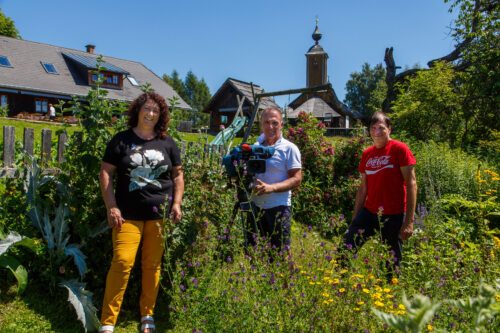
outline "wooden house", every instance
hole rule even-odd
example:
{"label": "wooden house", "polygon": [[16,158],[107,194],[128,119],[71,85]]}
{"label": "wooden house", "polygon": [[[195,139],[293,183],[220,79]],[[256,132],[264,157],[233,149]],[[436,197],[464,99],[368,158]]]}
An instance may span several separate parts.
{"label": "wooden house", "polygon": [[[249,118],[254,108],[255,104],[252,92],[252,84],[250,83],[232,78],[228,78],[212,97],[207,106],[203,111],[210,114],[210,132],[218,132],[223,124],[226,127],[233,122],[238,106],[238,98],[246,97],[243,106],[243,113]],[[259,111],[270,107],[274,107],[281,110],[271,97],[261,98],[259,105]],[[264,92],[263,88],[257,85],[253,84],[253,88],[255,94]]]}

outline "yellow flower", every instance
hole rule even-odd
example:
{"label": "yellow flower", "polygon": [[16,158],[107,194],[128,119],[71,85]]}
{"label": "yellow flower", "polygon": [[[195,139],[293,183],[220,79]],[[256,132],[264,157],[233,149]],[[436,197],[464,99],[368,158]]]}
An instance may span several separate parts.
{"label": "yellow flower", "polygon": [[495,296],[497,302],[500,302],[500,293],[497,293]]}
{"label": "yellow flower", "polygon": [[339,291],[340,293],[344,293],[345,292],[345,288],[340,288]]}
{"label": "yellow flower", "polygon": [[321,294],[323,297],[328,298],[330,295],[326,292],[325,292]]}
{"label": "yellow flower", "polygon": [[353,279],[357,278],[361,278],[360,279],[364,277],[363,275],[359,274],[354,274],[350,277]]}
{"label": "yellow flower", "polygon": [[376,277],[372,274],[369,274],[368,277],[368,279],[373,279]]}
{"label": "yellow flower", "polygon": [[344,274],[348,272],[348,270],[346,269],[342,269],[340,272],[340,274]]}
{"label": "yellow flower", "polygon": [[374,299],[378,300],[382,299],[382,295],[381,294],[377,292],[377,293],[372,294],[371,297]]}
{"label": "yellow flower", "polygon": [[352,310],[356,311],[360,311],[361,309],[357,307],[356,307]]}
{"label": "yellow flower", "polygon": [[358,305],[362,305],[366,303],[363,301],[358,301],[357,303]]}
{"label": "yellow flower", "polygon": [[384,303],[380,301],[376,301],[375,300],[374,305],[378,307],[383,307],[384,305]]}
{"label": "yellow flower", "polygon": [[406,313],[406,311],[404,310],[401,310],[394,312],[398,315],[405,315]]}
{"label": "yellow flower", "polygon": [[340,279],[336,278],[330,281],[328,282],[331,284],[339,284],[339,280]]}
{"label": "yellow flower", "polygon": [[308,283],[311,285],[315,285],[315,282],[311,281]]}
{"label": "yellow flower", "polygon": [[302,275],[306,275],[309,274],[305,271],[301,270],[300,272]]}
{"label": "yellow flower", "polygon": [[391,284],[396,285],[400,282],[399,281],[396,277],[393,277],[391,280]]}
{"label": "yellow flower", "polygon": [[387,294],[386,297],[388,299],[392,299],[394,296],[391,294]]}
{"label": "yellow flower", "polygon": [[390,293],[391,291],[391,289],[389,288],[385,288],[382,290],[386,293]]}
{"label": "yellow flower", "polygon": [[494,244],[496,248],[500,248],[500,239],[498,237],[494,236],[493,235]]}
{"label": "yellow flower", "polygon": [[364,288],[361,290],[365,293],[369,294],[370,293],[369,289],[365,288]]}
{"label": "yellow flower", "polygon": [[431,332],[432,330],[433,332],[433,326],[430,324],[428,324],[427,327],[427,331]]}
{"label": "yellow flower", "polygon": [[398,307],[400,310],[406,310],[406,309],[405,305],[401,304],[399,304]]}

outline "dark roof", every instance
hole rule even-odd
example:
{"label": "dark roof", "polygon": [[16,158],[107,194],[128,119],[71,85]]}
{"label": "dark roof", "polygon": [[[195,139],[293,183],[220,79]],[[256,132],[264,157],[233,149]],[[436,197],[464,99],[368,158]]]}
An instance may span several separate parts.
{"label": "dark roof", "polygon": [[334,110],[322,99],[318,97],[312,97],[305,102],[294,110],[289,112],[287,115],[287,117],[292,119],[297,118],[299,113],[302,111],[312,114],[315,118],[325,118],[328,113],[330,117],[340,117],[341,115]]}
{"label": "dark roof", "polygon": [[[72,49],[35,42],[0,36],[0,55],[8,56],[13,68],[0,67],[0,89],[35,93],[40,95],[55,96],[86,96],[90,88],[87,77],[83,77],[74,61],[69,59],[68,53],[81,60],[80,65],[83,66],[82,62],[86,62],[90,68],[98,55]],[[149,83],[156,92],[166,98],[171,98],[175,96],[179,98],[179,107],[185,109],[192,109],[166,82],[141,63],[112,57],[104,56],[103,59],[108,66],[112,66],[115,71],[119,70],[121,74],[132,76],[140,85]],[[108,89],[108,98],[125,101],[131,101],[142,93],[140,86],[133,86],[128,79],[123,79],[123,89]],[[40,63],[52,63],[57,69],[59,75],[48,74]]]}
{"label": "dark roof", "polygon": [[315,44],[310,48],[306,54],[326,54],[328,58],[328,55],[324,50],[319,44]]}
{"label": "dark roof", "polygon": [[[97,69],[97,58],[93,57],[80,55],[81,54],[65,53],[63,51],[62,55],[70,59],[87,69]],[[103,61],[100,65],[108,71],[126,75],[129,75],[130,73],[108,62]]]}
{"label": "dark roof", "polygon": [[332,109],[337,113],[343,116],[348,116],[354,119],[362,119],[362,114],[355,110],[350,109],[347,105],[341,102],[338,98],[332,86],[331,86],[325,91],[314,93],[302,93],[291,102],[288,105],[288,107],[294,110],[298,110],[302,105],[306,106],[313,112],[312,108],[316,105],[320,105],[315,101],[314,103],[306,104],[309,99],[315,98],[319,98]]}
{"label": "dark roof", "polygon": [[[253,98],[252,91],[252,84],[248,82],[243,81],[232,78],[225,79],[226,80],[212,97],[203,112],[207,112],[211,109],[214,102],[220,98],[229,87],[233,88],[238,92],[240,96],[245,96],[247,101],[253,106],[255,102]],[[262,110],[269,107],[273,107],[281,109],[274,101],[271,97],[265,97],[260,99],[259,110]],[[253,84],[254,92],[256,94],[263,93],[264,89],[258,85]]]}

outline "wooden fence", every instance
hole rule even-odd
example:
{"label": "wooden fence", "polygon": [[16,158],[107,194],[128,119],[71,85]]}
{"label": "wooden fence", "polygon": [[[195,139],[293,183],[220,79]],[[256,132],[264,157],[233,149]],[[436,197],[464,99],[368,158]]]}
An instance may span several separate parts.
{"label": "wooden fence", "polygon": [[[24,166],[15,166],[16,156],[15,128],[12,126],[3,126],[3,163],[0,167],[0,177],[13,178],[23,174]],[[220,165],[222,157],[226,152],[226,148],[221,145],[214,145],[183,141],[180,145],[181,153],[184,157],[187,152],[194,152],[195,156],[205,161]],[[41,133],[41,146],[39,159],[42,166],[46,167],[52,164],[53,160],[52,155],[53,150],[52,133],[51,129],[43,129]],[[33,128],[24,128],[22,149],[25,154],[34,157],[35,151],[35,132]],[[65,150],[68,139],[67,134],[63,132],[58,135],[56,146],[56,156],[55,161],[58,166],[65,161]],[[74,132],[75,140],[82,140],[82,132]],[[55,167],[52,171],[58,171]]]}

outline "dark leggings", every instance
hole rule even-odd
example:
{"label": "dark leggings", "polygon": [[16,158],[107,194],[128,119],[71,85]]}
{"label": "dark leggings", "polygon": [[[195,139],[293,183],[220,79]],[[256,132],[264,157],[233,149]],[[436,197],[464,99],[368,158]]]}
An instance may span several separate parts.
{"label": "dark leggings", "polygon": [[402,259],[402,244],[399,236],[400,230],[402,226],[404,214],[390,215],[383,215],[380,217],[376,214],[372,213],[365,208],[363,208],[353,220],[344,236],[344,243],[346,247],[356,250],[360,247],[379,230],[381,233],[382,240],[389,246],[395,257],[394,266],[399,266]]}

